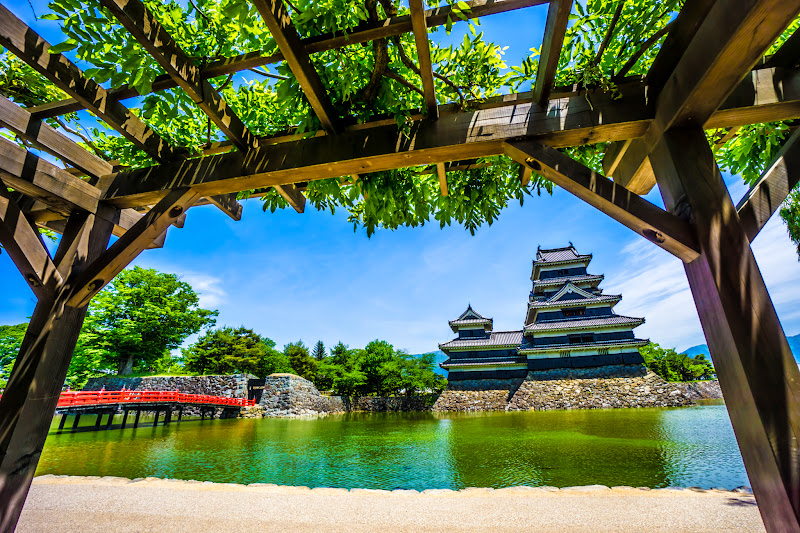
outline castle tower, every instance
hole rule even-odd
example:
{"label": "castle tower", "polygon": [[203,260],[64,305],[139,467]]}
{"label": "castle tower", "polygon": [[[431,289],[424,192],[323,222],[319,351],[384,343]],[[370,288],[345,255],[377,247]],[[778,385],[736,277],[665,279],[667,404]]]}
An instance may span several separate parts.
{"label": "castle tower", "polygon": [[522,342],[517,353],[525,356],[530,370],[554,368],[580,368],[622,364],[642,364],[643,360],[637,349],[649,341],[635,338],[633,329],[643,323],[645,319],[616,315],[612,308],[622,299],[622,295],[607,295],[598,287],[604,276],[588,274],[587,268],[593,255],[582,255],[571,245],[565,248],[539,249],[533,264],[531,279],[533,287],[529,297]]}
{"label": "castle tower", "polygon": [[621,295],[604,295],[599,286],[605,276],[589,274],[587,270],[593,255],[582,255],[571,245],[563,248],[538,249],[531,276],[532,283],[523,330],[493,332],[493,320],[480,315],[470,307],[449,325],[458,338],[439,345],[449,358],[440,366],[448,371],[448,380],[525,378],[528,371],[558,368],[582,368],[624,364],[635,365],[644,363],[637,349],[649,341],[635,338],[633,329],[643,323],[645,319],[616,315],[612,309],[621,299]]}

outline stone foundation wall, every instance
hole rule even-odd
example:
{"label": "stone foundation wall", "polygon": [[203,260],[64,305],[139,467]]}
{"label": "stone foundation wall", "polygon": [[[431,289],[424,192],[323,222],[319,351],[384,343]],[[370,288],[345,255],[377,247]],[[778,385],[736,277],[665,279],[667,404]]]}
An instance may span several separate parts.
{"label": "stone foundation wall", "polygon": [[668,383],[642,365],[611,365],[603,367],[576,369],[557,369],[530,371],[524,380],[466,380],[453,383],[440,396],[434,406],[433,411],[545,410],[633,407],[672,407],[692,405],[696,399],[721,398],[718,382],[690,383]]}
{"label": "stone foundation wall", "polygon": [[422,411],[430,411],[433,407],[437,395],[418,395],[420,396],[402,397],[373,397],[369,396],[353,397],[342,397],[345,406],[348,411],[379,412]]}
{"label": "stone foundation wall", "polygon": [[341,397],[335,396],[323,396],[311,382],[299,376],[291,374],[274,374],[266,377],[263,393],[259,404],[260,410],[260,416],[269,417],[316,415],[345,412],[346,408]]}
{"label": "stone foundation wall", "polygon": [[[142,377],[129,377],[109,376],[97,378],[90,378],[83,390],[94,391],[101,390],[104,386],[107,391],[121,390],[123,387],[129,390],[164,391],[173,391],[177,390],[183,393],[241,398],[248,398],[247,382],[256,376],[246,374],[230,375],[184,376]],[[217,408],[214,414],[214,418],[228,418],[238,416],[238,411],[234,409],[227,409]],[[201,410],[197,407],[185,407],[184,416],[199,416]]]}

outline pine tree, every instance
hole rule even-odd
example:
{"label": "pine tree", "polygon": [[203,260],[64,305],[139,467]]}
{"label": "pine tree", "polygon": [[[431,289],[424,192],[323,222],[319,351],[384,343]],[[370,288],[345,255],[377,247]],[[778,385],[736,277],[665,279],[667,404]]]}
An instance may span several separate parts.
{"label": "pine tree", "polygon": [[324,344],[320,339],[316,344],[312,354],[315,359],[319,361],[326,357],[326,352]]}

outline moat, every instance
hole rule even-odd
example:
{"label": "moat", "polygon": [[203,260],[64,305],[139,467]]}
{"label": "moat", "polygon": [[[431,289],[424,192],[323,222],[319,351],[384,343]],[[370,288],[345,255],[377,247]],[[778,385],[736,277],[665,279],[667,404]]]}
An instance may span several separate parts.
{"label": "moat", "polygon": [[470,486],[501,487],[520,485],[572,486],[593,484],[668,487],[733,488],[749,484],[724,405],[706,405],[696,407],[463,414],[399,413],[355,413],[308,419],[263,419],[191,420],[173,425],[133,429],[57,434],[51,430],[36,474],[173,478],[220,482],[393,489],[465,488]]}

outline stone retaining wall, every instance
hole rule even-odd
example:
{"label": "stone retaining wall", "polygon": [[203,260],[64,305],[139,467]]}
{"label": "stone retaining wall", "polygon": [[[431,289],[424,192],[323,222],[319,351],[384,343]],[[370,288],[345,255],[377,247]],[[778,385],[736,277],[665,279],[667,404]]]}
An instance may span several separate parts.
{"label": "stone retaining wall", "polygon": [[642,365],[611,365],[603,367],[579,369],[557,369],[530,371],[525,379],[493,380],[466,380],[453,383],[440,396],[433,407],[434,411],[545,410],[632,407],[671,407],[692,405],[697,398],[721,398],[718,382],[696,383],[668,383]]}
{"label": "stone retaining wall", "polygon": [[276,417],[314,415],[345,412],[347,410],[341,397],[335,396],[323,396],[311,382],[299,376],[291,374],[273,374],[266,378],[262,397],[257,409],[251,410],[248,416]]}
{"label": "stone retaining wall", "polygon": [[376,412],[424,411],[431,411],[437,396],[430,394],[407,397],[373,397],[371,396],[341,397],[348,412],[349,411]]}

